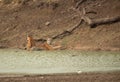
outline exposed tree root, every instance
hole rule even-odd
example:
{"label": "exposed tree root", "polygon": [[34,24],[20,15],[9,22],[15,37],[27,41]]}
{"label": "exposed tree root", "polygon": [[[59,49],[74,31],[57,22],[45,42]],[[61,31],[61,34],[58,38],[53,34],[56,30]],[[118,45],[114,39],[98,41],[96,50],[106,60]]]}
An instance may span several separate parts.
{"label": "exposed tree root", "polygon": [[[97,12],[86,12],[85,8],[84,7],[81,13],[80,10],[75,8],[72,9],[77,12],[81,17],[81,19],[85,22],[91,27],[95,27],[99,25],[105,24],[109,24],[113,23],[118,22],[120,21],[120,16],[109,17],[105,18],[95,19],[91,19],[87,16],[86,15],[86,14],[91,13],[97,14],[95,13]],[[81,21],[81,20],[80,19],[80,21]]]}
{"label": "exposed tree root", "polygon": [[91,20],[89,17],[83,16],[85,17],[82,17],[85,22],[87,22],[87,24],[91,27],[93,27],[104,24],[109,24],[113,23],[118,22],[120,21],[120,16],[111,17],[107,18],[103,18]]}
{"label": "exposed tree root", "polygon": [[76,4],[75,8],[77,9],[79,6],[80,5],[84,2],[88,0],[79,0]]}
{"label": "exposed tree root", "polygon": [[[99,25],[106,24],[108,24],[118,22],[120,21],[120,16],[111,17],[107,18],[109,17],[105,18],[95,19],[90,19],[90,18],[86,16],[86,14],[93,13],[94,14],[98,14],[94,11],[92,11],[86,12],[85,8],[84,7],[82,11],[79,10],[79,5],[86,1],[87,0],[81,0],[76,4],[75,8],[72,8],[73,10],[77,12],[80,16],[81,18],[79,22],[79,23],[74,26],[72,27],[74,28],[68,29],[59,34],[55,35],[51,38],[52,40],[55,39],[60,38],[60,39],[64,38],[64,37],[69,35],[72,34],[73,31],[75,30],[81,25],[82,21],[86,22],[90,27],[95,27]],[[43,42],[47,40],[43,39],[40,39],[37,41],[43,41]]]}
{"label": "exposed tree root", "polygon": [[[66,30],[61,33],[58,34],[51,37],[52,41],[54,39],[59,39],[57,38],[61,39],[64,38],[64,37],[69,35],[72,34],[73,31],[75,30],[81,25],[82,21],[83,20],[79,21],[80,22],[71,28]],[[40,39],[35,39],[36,42],[43,42],[47,41],[47,40],[43,38],[38,38]]]}
{"label": "exposed tree root", "polygon": [[59,34],[52,37],[52,39],[61,38],[65,37],[65,36],[69,35],[81,25],[82,21],[82,19],[79,23],[74,26],[73,27],[73,28],[67,30],[62,32],[62,33]]}

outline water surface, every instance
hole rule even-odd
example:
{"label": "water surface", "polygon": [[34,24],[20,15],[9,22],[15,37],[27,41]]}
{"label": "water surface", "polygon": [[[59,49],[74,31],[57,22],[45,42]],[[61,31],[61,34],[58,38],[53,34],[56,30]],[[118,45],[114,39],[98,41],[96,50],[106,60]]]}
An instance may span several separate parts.
{"label": "water surface", "polygon": [[74,72],[78,73],[85,72],[102,71],[120,71],[120,52],[115,52],[97,51],[78,51],[70,50],[52,51],[27,51],[23,50],[9,49],[1,49],[0,52],[0,73],[7,73],[32,74],[40,74],[57,73],[76,73]]}

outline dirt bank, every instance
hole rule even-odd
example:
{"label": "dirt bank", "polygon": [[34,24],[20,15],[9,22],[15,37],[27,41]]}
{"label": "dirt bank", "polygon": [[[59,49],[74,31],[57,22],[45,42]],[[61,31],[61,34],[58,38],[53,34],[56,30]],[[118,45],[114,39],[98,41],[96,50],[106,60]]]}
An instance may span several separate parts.
{"label": "dirt bank", "polygon": [[79,81],[84,82],[119,82],[120,80],[120,72],[114,72],[112,73],[89,73],[75,74],[60,74],[46,75],[39,75],[33,76],[35,75],[31,76],[33,75],[29,76],[30,75],[26,76],[28,75],[21,77],[15,77],[17,76],[12,77],[8,76],[10,77],[0,77],[0,81],[3,82],[81,82]]}
{"label": "dirt bank", "polygon": [[[45,38],[48,37],[52,37],[56,35],[61,34],[60,33],[72,28],[80,21],[80,17],[82,17],[75,11],[71,9],[76,5],[79,0],[20,0],[10,0],[12,1],[6,0],[1,0],[0,5],[0,46],[2,47],[17,48],[21,48],[25,47],[26,43],[26,35],[28,34],[32,34],[35,39]],[[74,30],[71,34],[61,38],[54,39],[54,42],[59,42],[62,46],[67,48],[68,49],[73,49],[94,50],[120,50],[120,22],[115,22],[107,24],[99,25],[94,28],[92,28],[84,22],[82,22],[82,24],[78,26],[78,28]],[[118,0],[85,0],[85,1],[81,3],[78,7],[80,8],[80,13],[84,7],[87,13],[88,12],[87,16],[91,18],[92,19],[96,19],[113,17],[118,16],[120,15],[120,1]],[[4,2],[7,1],[9,2]]]}

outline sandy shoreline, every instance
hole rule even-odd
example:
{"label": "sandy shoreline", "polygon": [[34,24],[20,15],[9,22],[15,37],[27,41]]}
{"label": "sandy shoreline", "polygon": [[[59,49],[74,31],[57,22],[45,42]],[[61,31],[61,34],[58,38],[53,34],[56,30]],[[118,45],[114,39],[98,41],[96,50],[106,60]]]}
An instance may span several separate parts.
{"label": "sandy shoreline", "polygon": [[6,77],[0,77],[0,82],[120,82],[120,71],[116,72],[101,72],[103,73],[98,72],[94,73],[94,72],[89,73],[73,74],[58,74],[42,75],[28,75],[20,76],[8,77],[10,76]]}
{"label": "sandy shoreline", "polygon": [[[85,46],[75,46],[77,47],[63,49],[61,50],[77,50],[90,51],[120,51],[120,48],[112,47],[99,47]],[[0,46],[0,49],[16,49],[25,50],[25,47],[17,48],[12,47],[14,48],[12,48]],[[38,49],[34,49],[31,51],[50,51],[48,50],[44,50]],[[59,48],[58,50],[60,50]],[[54,51],[56,51],[55,49]]]}
{"label": "sandy shoreline", "polygon": [[73,48],[74,51],[74,49],[77,50],[83,50],[87,51],[85,50],[90,51],[88,50],[93,51],[120,51],[120,48],[112,47],[99,47],[95,46],[97,47],[91,46],[79,46],[79,45]]}

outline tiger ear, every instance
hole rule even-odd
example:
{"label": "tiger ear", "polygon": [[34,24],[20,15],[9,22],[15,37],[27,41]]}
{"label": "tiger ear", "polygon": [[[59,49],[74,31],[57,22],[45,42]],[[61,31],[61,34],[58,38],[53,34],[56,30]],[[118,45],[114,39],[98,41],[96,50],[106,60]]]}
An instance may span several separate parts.
{"label": "tiger ear", "polygon": [[32,37],[32,35],[27,33],[27,37]]}

